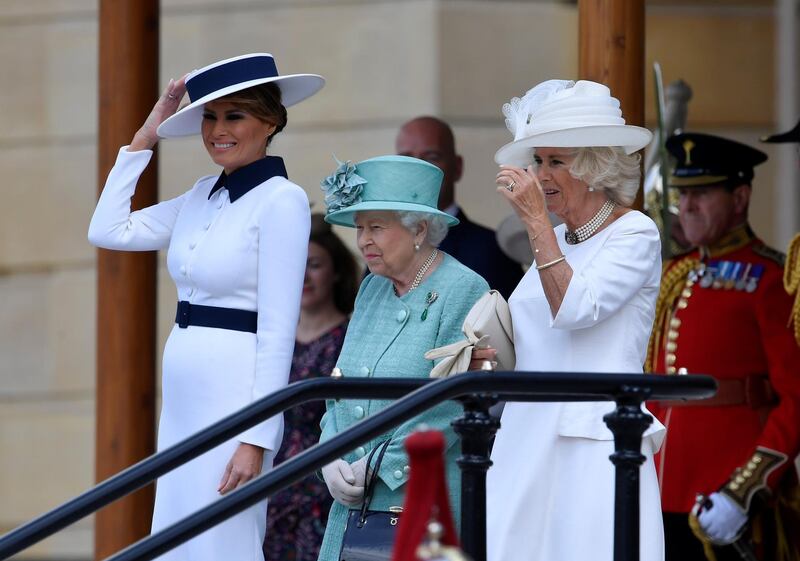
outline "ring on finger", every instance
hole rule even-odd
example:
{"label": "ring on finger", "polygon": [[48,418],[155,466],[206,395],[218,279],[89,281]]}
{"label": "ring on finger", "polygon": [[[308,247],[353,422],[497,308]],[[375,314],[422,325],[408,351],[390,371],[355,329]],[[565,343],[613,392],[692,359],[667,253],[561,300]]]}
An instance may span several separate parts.
{"label": "ring on finger", "polygon": [[516,184],[514,180],[512,180],[507,186],[506,184],[506,188],[509,192],[513,192],[515,184]]}

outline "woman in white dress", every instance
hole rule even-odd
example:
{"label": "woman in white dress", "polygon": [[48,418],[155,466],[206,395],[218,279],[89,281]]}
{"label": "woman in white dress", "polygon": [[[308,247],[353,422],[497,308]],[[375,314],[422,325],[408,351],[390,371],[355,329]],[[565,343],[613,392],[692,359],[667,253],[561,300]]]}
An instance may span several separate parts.
{"label": "woman in white dress", "polygon": [[[290,369],[304,276],[310,225],[309,202],[303,189],[288,180],[282,158],[265,155],[271,139],[286,126],[286,107],[318,92],[325,81],[318,75],[279,75],[272,55],[257,53],[217,62],[169,84],[128,146],[122,147],[102,193],[89,228],[89,241],[106,249],[142,251],[167,249],[167,265],[178,291],[176,322],[163,353],[162,404],[158,435],[159,451],[286,385]],[[270,468],[283,432],[280,414],[241,434],[158,480],[152,528],[156,531],[178,521]],[[199,134],[212,160],[224,170],[218,176],[203,176],[181,196],[132,213],[131,198],[159,138]],[[262,561],[267,501],[262,502],[159,558],[177,561],[202,560]],[[190,104],[178,111],[180,101],[188,90]]]}
{"label": "woman in white dress", "polygon": [[[516,139],[496,152],[496,160],[502,167],[497,176],[498,191],[507,199],[527,229],[535,261],[509,299],[514,326],[517,369],[527,371],[641,373],[653,319],[661,267],[659,233],[650,218],[630,208],[639,185],[639,157],[635,152],[647,145],[652,135],[646,129],[625,125],[618,103],[603,84],[553,80],[542,83],[504,107],[507,125]],[[589,403],[506,403],[492,454],[493,465],[487,475],[487,532],[489,561],[612,561],[613,551],[614,468],[608,457],[614,452],[612,434],[601,418],[615,406],[611,402]],[[647,458],[641,469],[641,561],[663,560],[663,539],[658,488],[653,460],[663,429],[656,420],[646,433],[641,451]],[[564,222],[553,229],[548,210]]]}

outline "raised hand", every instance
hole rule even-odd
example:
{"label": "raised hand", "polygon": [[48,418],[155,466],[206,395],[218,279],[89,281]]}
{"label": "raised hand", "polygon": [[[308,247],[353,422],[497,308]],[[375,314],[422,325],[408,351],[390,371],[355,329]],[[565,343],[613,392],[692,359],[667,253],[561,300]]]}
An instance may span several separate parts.
{"label": "raised hand", "polygon": [[545,222],[549,223],[543,190],[533,166],[524,169],[512,166],[503,165],[496,177],[497,191],[508,200],[512,207],[524,224],[528,226]]}
{"label": "raised hand", "polygon": [[147,149],[152,149],[159,139],[156,132],[159,125],[169,117],[175,114],[186,91],[185,76],[176,81],[170,78],[169,83],[156,102],[153,108],[144,123],[136,133],[129,147],[128,151],[135,151]]}

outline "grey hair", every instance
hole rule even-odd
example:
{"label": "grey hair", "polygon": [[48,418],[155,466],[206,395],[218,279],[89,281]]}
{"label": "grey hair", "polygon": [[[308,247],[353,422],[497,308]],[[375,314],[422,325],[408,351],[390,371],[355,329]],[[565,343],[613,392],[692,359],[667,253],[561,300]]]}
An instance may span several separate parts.
{"label": "grey hair", "polygon": [[641,173],[640,164],[641,157],[638,153],[627,155],[622,147],[585,147],[574,150],[575,158],[569,170],[572,176],[597,190],[601,190],[614,202],[625,207],[630,207],[633,203],[640,184]]}
{"label": "grey hair", "polygon": [[435,247],[438,247],[448,233],[449,227],[446,217],[437,214],[414,211],[396,211],[402,225],[411,232],[415,232],[420,222],[427,222],[427,230],[426,241]]}

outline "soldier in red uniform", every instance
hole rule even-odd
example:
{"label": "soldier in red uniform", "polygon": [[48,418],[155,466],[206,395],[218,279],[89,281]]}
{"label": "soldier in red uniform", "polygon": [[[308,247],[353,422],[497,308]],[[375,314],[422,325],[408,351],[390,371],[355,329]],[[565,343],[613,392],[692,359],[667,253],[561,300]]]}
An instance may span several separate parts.
{"label": "soldier in red uniform", "polygon": [[[753,543],[742,533],[774,492],[783,477],[793,475],[794,459],[800,450],[800,351],[787,324],[793,303],[783,288],[783,255],[765,245],[748,226],[747,218],[754,167],[766,160],[766,154],[745,145],[712,135],[685,133],[670,137],[666,146],[677,162],[669,185],[679,191],[679,220],[688,239],[697,249],[665,263],[647,366],[650,371],[667,375],[711,374],[720,382],[717,396],[700,402],[651,403],[649,407],[668,429],[657,463],[661,485],[667,561],[703,561],[714,554],[717,561],[764,558],[777,559],[773,543]],[[709,496],[696,504],[697,493]]]}

